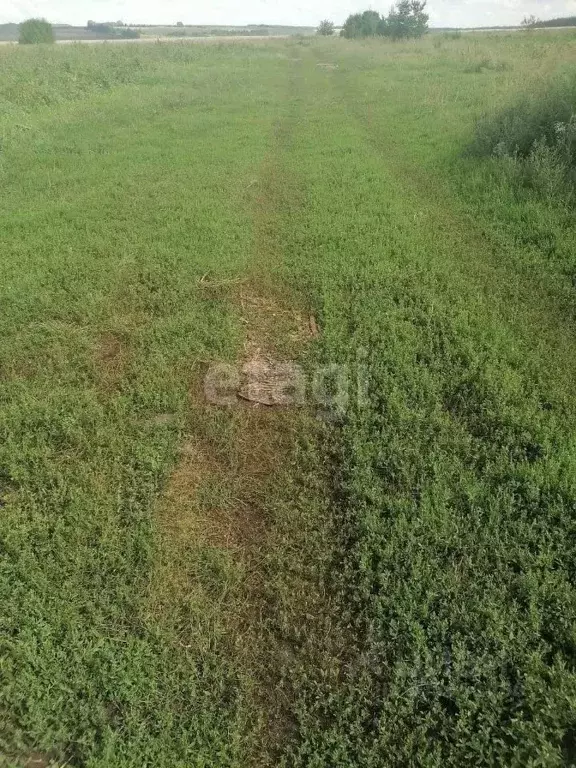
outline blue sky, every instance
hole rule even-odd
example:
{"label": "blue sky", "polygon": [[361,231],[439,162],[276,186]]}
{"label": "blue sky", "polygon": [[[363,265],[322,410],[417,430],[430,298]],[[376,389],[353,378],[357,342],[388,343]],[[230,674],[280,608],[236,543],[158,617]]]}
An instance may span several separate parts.
{"label": "blue sky", "polygon": [[[293,3],[277,0],[202,0],[105,0],[0,0],[0,22],[18,22],[30,16],[43,16],[54,22],[85,24],[88,19],[101,20],[123,20],[129,23],[174,23],[181,20],[186,23],[213,24],[279,23],[288,24],[316,25],[320,19],[329,18],[340,24],[349,13],[370,8],[383,12],[387,12],[391,1],[377,2],[366,0],[297,0]],[[542,19],[566,15],[576,15],[576,0],[429,0],[429,11],[432,24],[444,26],[469,26],[519,23],[525,15],[533,14]]]}

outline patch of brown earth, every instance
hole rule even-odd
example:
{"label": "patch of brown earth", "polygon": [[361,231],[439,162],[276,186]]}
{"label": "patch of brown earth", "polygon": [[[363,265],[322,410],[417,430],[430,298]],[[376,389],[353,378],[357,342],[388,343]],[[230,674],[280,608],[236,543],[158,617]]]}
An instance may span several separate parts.
{"label": "patch of brown earth", "polygon": [[305,313],[282,305],[270,297],[264,298],[246,287],[240,294],[241,320],[245,329],[245,339],[243,349],[243,360],[240,367],[240,384],[237,395],[242,399],[259,405],[296,407],[304,405],[306,393],[306,381],[302,370],[295,360],[299,352],[312,336],[310,326]]}
{"label": "patch of brown earth", "polygon": [[50,753],[33,752],[24,758],[22,764],[24,768],[64,768],[65,764],[58,760]]}
{"label": "patch of brown earth", "polygon": [[[274,331],[294,351],[311,337],[310,330],[304,314],[278,305],[244,289],[238,299],[245,331],[242,360],[237,363],[241,374],[238,405],[243,407],[218,408],[206,401],[201,380],[196,380],[190,392],[189,420],[190,432],[182,444],[178,461],[168,481],[158,505],[157,519],[163,544],[184,551],[188,546],[216,548],[231,553],[244,572],[250,571],[266,538],[265,510],[267,485],[282,466],[289,445],[293,438],[290,432],[290,415],[265,405],[292,405],[290,391],[283,402],[273,383],[293,374],[295,367],[290,361],[278,361],[274,343]],[[181,558],[173,556],[173,562]]]}
{"label": "patch of brown earth", "polygon": [[120,337],[114,333],[109,331],[102,334],[99,339],[96,346],[94,357],[95,364],[101,386],[103,390],[110,391],[117,388],[124,375],[127,362],[127,351],[126,346]]}

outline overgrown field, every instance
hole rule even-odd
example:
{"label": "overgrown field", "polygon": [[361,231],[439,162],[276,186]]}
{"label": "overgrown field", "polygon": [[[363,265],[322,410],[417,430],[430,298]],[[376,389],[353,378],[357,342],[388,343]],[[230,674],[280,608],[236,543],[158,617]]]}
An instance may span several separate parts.
{"label": "overgrown field", "polygon": [[[412,44],[324,40],[0,50],[0,385],[0,671],[0,764],[91,766],[382,768],[389,766],[576,766],[576,371],[573,107],[576,36],[563,32],[433,36]],[[280,359],[297,358],[311,379],[322,365],[345,374],[347,396],[290,409],[210,406],[202,394],[202,379],[212,362],[237,362],[261,348]]]}

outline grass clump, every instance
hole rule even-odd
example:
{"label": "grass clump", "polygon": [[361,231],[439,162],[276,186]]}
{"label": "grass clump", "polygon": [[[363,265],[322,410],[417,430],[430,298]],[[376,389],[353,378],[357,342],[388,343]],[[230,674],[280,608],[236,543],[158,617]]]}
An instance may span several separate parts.
{"label": "grass clump", "polygon": [[500,158],[505,161],[507,170],[517,183],[533,189],[542,195],[571,199],[576,181],[576,72],[562,75],[551,87],[528,94],[496,115],[483,118],[477,125],[474,140],[470,148],[473,155]]}

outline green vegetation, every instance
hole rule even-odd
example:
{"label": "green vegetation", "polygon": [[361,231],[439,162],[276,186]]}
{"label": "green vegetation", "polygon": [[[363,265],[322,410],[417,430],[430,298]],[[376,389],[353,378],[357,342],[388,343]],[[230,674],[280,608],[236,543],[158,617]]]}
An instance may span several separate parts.
{"label": "green vegetation", "polygon": [[108,38],[112,39],[118,37],[126,39],[138,39],[141,35],[139,30],[128,27],[120,23],[115,24],[109,23],[97,23],[93,21],[88,21],[87,28],[88,31],[105,39]]}
{"label": "green vegetation", "polygon": [[519,101],[495,115],[490,114],[477,126],[475,142],[473,148],[479,155],[489,155],[495,153],[517,154],[523,157],[528,156],[533,149],[535,144],[542,141],[551,148],[565,147],[569,154],[569,165],[574,164],[574,151],[571,133],[569,127],[574,117],[574,110],[576,103],[576,73],[570,71],[561,75],[553,82],[548,82],[536,92],[531,92]]}
{"label": "green vegetation", "polygon": [[[324,361],[346,361],[353,375],[367,371],[369,396],[340,414],[333,429],[333,530],[338,541],[329,558],[333,603],[284,679],[292,679],[300,735],[285,765],[349,766],[410,765],[573,765],[573,730],[576,714],[574,548],[573,437],[576,411],[571,382],[574,376],[573,284],[550,258],[543,235],[552,232],[548,201],[516,200],[483,162],[460,158],[477,114],[495,101],[507,102],[538,77],[537,65],[561,66],[560,55],[544,42],[508,38],[461,43],[435,60],[429,50],[407,45],[397,57],[374,46],[340,53],[336,73],[320,74],[308,86],[325,99],[307,103],[289,165],[307,191],[301,215],[287,223],[285,235],[294,265],[293,278],[315,289],[323,330],[319,353]],[[483,81],[471,85],[458,62],[472,50],[481,58],[511,58],[511,69],[482,73]],[[560,211],[553,232],[558,250],[574,255],[574,222]],[[386,99],[375,99],[374,90],[386,82]],[[552,41],[567,56],[571,42]],[[434,86],[434,100],[424,97]]]}
{"label": "green vegetation", "polygon": [[475,139],[471,147],[472,152],[481,156],[495,156],[501,158],[504,169],[517,185],[539,191],[545,199],[553,198],[558,204],[571,202],[576,179],[576,73],[570,71],[559,76],[554,80],[495,115],[486,116],[477,126]]}
{"label": "green vegetation", "polygon": [[116,34],[116,29],[113,23],[97,23],[93,21],[88,21],[87,28],[93,32],[104,35],[113,36]]}
{"label": "green vegetation", "polygon": [[185,38],[187,36],[187,32],[185,28],[181,27],[182,28],[177,28],[167,33],[167,37]]}
{"label": "green vegetation", "polygon": [[[264,24],[243,26],[187,25],[182,24],[174,26],[150,25],[141,25],[137,27],[143,37],[175,37],[179,36],[194,37],[244,37],[277,36],[312,35],[317,31],[312,27],[277,26]],[[173,34],[180,31],[179,35]]]}
{"label": "green vegetation", "polygon": [[540,20],[538,19],[532,14],[532,15],[524,17],[521,23],[522,28],[530,29],[535,28],[541,24]]}
{"label": "green vegetation", "polygon": [[137,39],[141,37],[141,34],[139,30],[127,27],[120,30],[120,37],[126,39]]}
{"label": "green vegetation", "polygon": [[[235,462],[229,445],[234,423],[218,413],[201,427],[200,416],[188,403],[188,388],[202,360],[235,355],[239,328],[227,301],[198,284],[205,274],[226,281],[245,269],[252,236],[251,217],[245,191],[266,151],[275,113],[262,113],[262,103],[283,99],[284,76],[275,51],[230,47],[211,49],[173,45],[2,50],[2,236],[2,292],[0,459],[2,566],[2,674],[0,752],[20,766],[34,750],[80,765],[241,765],[251,727],[242,708],[247,691],[229,653],[222,614],[243,573],[226,548],[194,545],[177,552],[156,521],[155,501],[175,462],[182,436],[192,428],[195,439],[224,444],[225,461]],[[182,596],[172,588],[171,566],[190,587]]]}
{"label": "green vegetation", "polygon": [[[567,33],[535,33],[399,41],[323,39],[196,45],[16,47],[0,51],[0,164],[2,209],[0,283],[0,483],[2,715],[0,753],[7,767],[22,768],[32,756],[90,768],[157,766],[335,768],[395,766],[570,766],[576,761],[575,442],[576,426],[575,227],[567,200],[518,181],[507,165],[530,162],[536,145],[558,153],[554,123],[571,124],[573,38]],[[269,345],[285,356],[297,354],[308,372],[338,363],[349,381],[348,401],[312,411],[209,407],[201,396],[202,375],[210,361],[241,361],[249,348]],[[295,316],[320,330],[298,346],[288,320]]]}
{"label": "green vegetation", "polygon": [[49,22],[44,19],[36,18],[32,18],[22,22],[19,26],[19,44],[46,44],[54,43],[54,34],[52,26]]}
{"label": "green vegetation", "polygon": [[333,22],[329,20],[324,20],[320,22],[317,30],[317,34],[323,36],[332,36],[335,31],[335,26]]}
{"label": "green vegetation", "polygon": [[576,16],[555,18],[543,21],[532,16],[524,20],[527,26],[542,28],[571,27],[576,26]]}
{"label": "green vegetation", "polygon": [[395,40],[411,38],[418,38],[424,35],[428,29],[428,16],[424,11],[427,1],[413,0],[400,0],[397,6],[392,7],[387,17],[380,16],[379,12],[368,10],[362,13],[353,14],[348,17],[341,31],[341,36],[346,38],[387,37]]}

